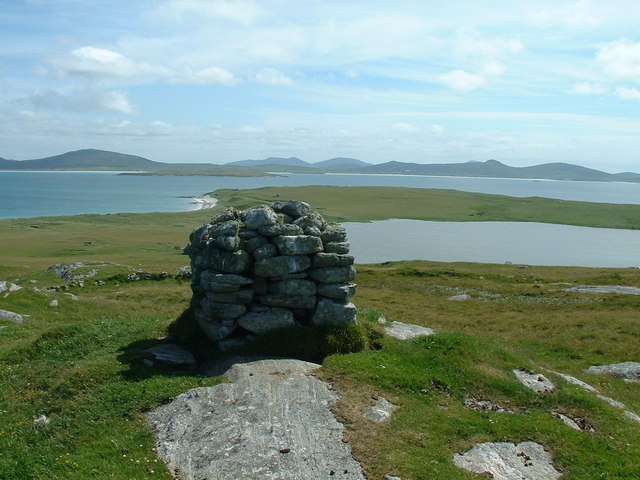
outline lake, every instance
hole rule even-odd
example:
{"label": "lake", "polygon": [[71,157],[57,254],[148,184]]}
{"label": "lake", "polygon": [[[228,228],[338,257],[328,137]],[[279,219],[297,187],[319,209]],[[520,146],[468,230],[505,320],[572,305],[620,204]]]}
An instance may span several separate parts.
{"label": "lake", "polygon": [[351,253],[359,263],[381,263],[387,261],[410,260],[417,259],[450,262],[458,261],[488,263],[503,263],[510,262],[514,264],[601,267],[640,267],[640,230],[605,229],[529,222],[438,222],[395,219],[368,223],[344,223],[351,245]]}

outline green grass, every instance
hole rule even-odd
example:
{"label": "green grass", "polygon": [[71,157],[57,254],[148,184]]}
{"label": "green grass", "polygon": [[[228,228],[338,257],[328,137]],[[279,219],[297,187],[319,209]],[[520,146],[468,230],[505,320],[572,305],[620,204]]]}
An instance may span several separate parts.
{"label": "green grass", "polygon": [[[359,326],[329,333],[309,349],[297,348],[317,333],[307,330],[279,332],[251,347],[258,354],[274,349],[294,356],[318,359],[334,351],[346,352],[326,357],[320,376],[331,381],[342,398],[334,409],[346,426],[346,435],[370,479],[383,479],[386,473],[409,479],[464,479],[480,478],[454,467],[450,457],[478,442],[535,440],[547,446],[567,479],[603,478],[614,479],[640,478],[640,426],[623,417],[620,411],[551,375],[560,388],[552,395],[536,396],[516,382],[510,370],[521,366],[539,371],[547,368],[575,375],[640,414],[639,385],[583,373],[587,365],[637,360],[640,332],[640,296],[566,293],[565,283],[640,286],[640,269],[608,269],[424,262],[396,262],[378,265],[357,265]],[[0,251],[7,252],[0,260],[0,279],[20,284],[23,289],[0,299],[0,308],[30,315],[21,326],[4,322],[0,331],[0,479],[123,479],[172,478],[156,456],[144,412],[190,388],[219,382],[185,371],[143,366],[144,348],[161,343],[180,325],[188,325],[189,281],[171,277],[164,280],[126,281],[127,275],[136,271],[173,274],[189,260],[180,253],[190,231],[214,215],[216,210],[177,213],[97,215],[0,221]],[[305,188],[223,192],[219,209],[231,204],[241,207],[276,198],[299,198],[319,207],[326,216],[356,220],[437,213],[450,221],[443,209],[458,193],[435,191],[432,196],[405,189],[338,190],[324,186]],[[405,342],[380,336],[379,317],[435,328],[439,335]],[[594,224],[612,222],[619,227],[636,213],[632,207],[563,204],[578,208],[570,217],[576,220],[582,207],[592,212]],[[72,285],[52,292],[45,289],[64,285],[48,265],[84,261],[83,272],[98,271],[83,287]],[[400,405],[390,424],[376,425],[364,420],[361,411],[379,394]],[[469,395],[486,398],[513,410],[514,414],[482,413],[465,409],[461,403]],[[596,433],[574,432],[549,414],[553,410],[586,418]],[[199,333],[192,327],[181,335],[202,358],[216,357],[217,352],[192,338]],[[450,296],[465,292],[472,298],[463,302],[449,301]],[[51,423],[37,426],[33,420],[45,414]],[[58,299],[59,307],[49,307],[51,299]],[[76,302],[66,292],[79,296]]]}
{"label": "green grass", "polygon": [[623,205],[568,201],[534,197],[522,198],[447,190],[386,187],[348,187],[315,186],[311,187],[268,187],[251,190],[220,190],[210,193],[224,204],[244,208],[260,203],[269,203],[279,199],[296,199],[308,202],[328,219],[339,221],[368,221],[395,218],[440,221],[493,221],[538,222],[597,227],[634,229],[640,228],[640,205]]}

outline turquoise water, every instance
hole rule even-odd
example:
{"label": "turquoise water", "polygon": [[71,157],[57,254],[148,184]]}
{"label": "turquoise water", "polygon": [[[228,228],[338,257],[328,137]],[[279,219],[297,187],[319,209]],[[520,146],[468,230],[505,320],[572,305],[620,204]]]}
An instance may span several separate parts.
{"label": "turquoise water", "polygon": [[438,188],[524,197],[533,196],[597,202],[640,204],[640,184],[610,182],[579,182],[509,179],[377,175],[317,175],[301,174],[272,177],[243,178],[233,177],[130,176],[107,172],[0,172],[0,218],[10,218],[99,213],[172,211],[182,211],[195,208],[193,198],[220,188],[255,188],[267,186],[335,185],[340,186],[397,186],[417,188]]}

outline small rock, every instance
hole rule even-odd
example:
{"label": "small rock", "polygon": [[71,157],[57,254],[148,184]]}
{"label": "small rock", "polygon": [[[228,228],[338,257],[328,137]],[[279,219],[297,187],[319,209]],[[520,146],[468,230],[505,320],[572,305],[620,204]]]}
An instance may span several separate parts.
{"label": "small rock", "polygon": [[0,320],[4,320],[9,321],[16,323],[22,323],[23,321],[23,316],[14,312],[9,311],[5,310],[0,310]]}
{"label": "small rock", "polygon": [[193,366],[197,364],[195,357],[188,351],[178,344],[164,344],[146,349],[145,351],[151,354],[153,360],[170,365],[183,366]]}
{"label": "small rock", "polygon": [[384,397],[380,397],[375,405],[368,407],[365,412],[365,417],[371,421],[375,423],[386,423],[390,421],[393,411],[399,407],[391,403],[386,399]]}
{"label": "small rock", "polygon": [[572,418],[559,412],[552,412],[554,416],[558,418],[564,422],[567,426],[575,430],[582,431],[586,431],[592,433],[595,431],[593,427],[587,423],[585,419],[581,417],[576,417]]}
{"label": "small rock", "polygon": [[385,479],[388,480],[402,480],[401,477],[390,475],[385,475]]}
{"label": "small rock", "polygon": [[465,301],[471,299],[471,297],[467,294],[461,294],[459,295],[455,295],[448,298],[448,300],[453,301]]}
{"label": "small rock", "polygon": [[52,307],[58,307],[59,305],[59,304],[58,300],[54,299],[49,302],[49,306]]}
{"label": "small rock", "polygon": [[78,297],[75,295],[71,293],[67,293],[63,294],[66,295],[70,297],[72,301],[78,301]]}
{"label": "small rock", "polygon": [[474,397],[466,397],[463,403],[465,407],[472,410],[484,412],[509,413],[513,413],[513,411],[502,407],[499,405],[494,403],[490,400],[477,399]]}
{"label": "small rock", "polygon": [[34,417],[33,424],[35,426],[45,426],[49,424],[51,420],[44,414],[37,417]]}
{"label": "small rock", "polygon": [[540,374],[521,368],[522,369],[514,369],[513,372],[521,383],[528,388],[538,393],[552,393],[555,389],[554,384],[547,378]]}
{"label": "small rock", "polygon": [[24,287],[22,287],[13,283],[11,283],[9,287],[9,292],[15,292],[20,290]]}
{"label": "small rock", "polygon": [[401,340],[405,340],[422,336],[427,336],[435,334],[435,331],[429,328],[416,325],[393,321],[392,323],[384,328],[386,334],[390,336]]}
{"label": "small rock", "polygon": [[0,293],[2,293],[6,291],[7,289],[7,282],[5,281],[0,281]]}

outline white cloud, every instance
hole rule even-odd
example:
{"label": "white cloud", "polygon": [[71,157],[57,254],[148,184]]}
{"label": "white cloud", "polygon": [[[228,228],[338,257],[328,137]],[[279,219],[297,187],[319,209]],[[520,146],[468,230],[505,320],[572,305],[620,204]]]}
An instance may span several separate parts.
{"label": "white cloud", "polygon": [[133,115],[135,113],[135,109],[129,100],[126,93],[121,91],[108,91],[95,95],[92,103],[99,109],[101,108],[106,110],[129,115]]}
{"label": "white cloud", "polygon": [[530,9],[527,16],[531,24],[541,27],[564,26],[573,27],[586,26],[591,27],[599,25],[603,16],[600,5],[595,5],[589,0],[579,0],[571,4],[563,6],[558,4],[558,2],[554,2],[548,6],[538,6],[534,9]]}
{"label": "white cloud", "polygon": [[454,70],[439,77],[441,83],[453,89],[461,91],[471,91],[483,86],[486,84],[486,78],[481,75],[467,72],[464,70]]}
{"label": "white cloud", "polygon": [[393,126],[394,130],[404,133],[416,133],[420,131],[420,128],[414,125],[408,123],[402,122],[394,125]]}
{"label": "white cloud", "polygon": [[93,80],[122,77],[127,78],[143,75],[162,75],[168,73],[165,68],[144,63],[138,63],[115,51],[91,46],[84,46],[71,51],[69,55],[56,57],[50,61],[58,70],[62,74],[66,76],[75,76]]}
{"label": "white cloud", "polygon": [[456,30],[456,35],[454,41],[454,50],[461,55],[472,55],[494,59],[501,55],[508,54],[518,53],[524,49],[523,43],[518,38],[484,38],[477,30],[468,28]]}
{"label": "white cloud", "polygon": [[445,132],[445,128],[438,124],[432,124],[430,128],[431,132],[435,134],[441,134]]}
{"label": "white cloud", "polygon": [[503,75],[506,71],[506,67],[502,64],[496,61],[492,61],[484,65],[483,69],[483,73],[490,76],[496,76]]}
{"label": "white cloud", "polygon": [[616,95],[620,98],[624,100],[640,100],[640,90],[633,88],[620,87],[616,89]]}
{"label": "white cloud", "polygon": [[281,72],[273,68],[265,68],[255,75],[254,80],[258,83],[265,85],[272,86],[288,86],[293,85],[293,80],[289,77],[285,75]]}
{"label": "white cloud", "polygon": [[569,92],[574,94],[585,95],[602,95],[607,93],[607,88],[602,85],[598,84],[594,84],[587,82],[575,83]]}
{"label": "white cloud", "polygon": [[265,14],[264,10],[255,2],[244,0],[171,0],[163,4],[157,9],[160,16],[173,20],[205,21],[213,19],[231,20],[243,25],[250,25]]}
{"label": "white cloud", "polygon": [[132,103],[130,102],[126,93],[121,91],[76,91],[69,95],[65,95],[50,89],[41,89],[34,91],[27,100],[38,109],[70,111],[76,113],[107,112],[114,112],[129,115],[133,115],[136,110]]}
{"label": "white cloud", "polygon": [[623,39],[618,41],[611,43],[599,49],[596,57],[606,73],[616,78],[631,80],[640,82],[640,43],[635,43]]}
{"label": "white cloud", "polygon": [[187,68],[175,73],[170,79],[171,83],[184,84],[194,84],[198,85],[215,84],[226,86],[231,86],[237,84],[237,81],[232,73],[227,70],[217,66],[209,67],[194,71],[193,69]]}
{"label": "white cloud", "polygon": [[[163,81],[180,84],[194,84],[198,85],[211,84],[230,86],[237,84],[237,80],[231,72],[219,66],[210,66],[198,69],[182,65],[170,67],[163,65],[154,65],[144,62],[137,62],[116,51],[88,46],[72,50],[69,55],[56,57],[50,61],[63,76],[78,77],[98,82],[121,83]],[[40,72],[46,74],[46,69]]]}

